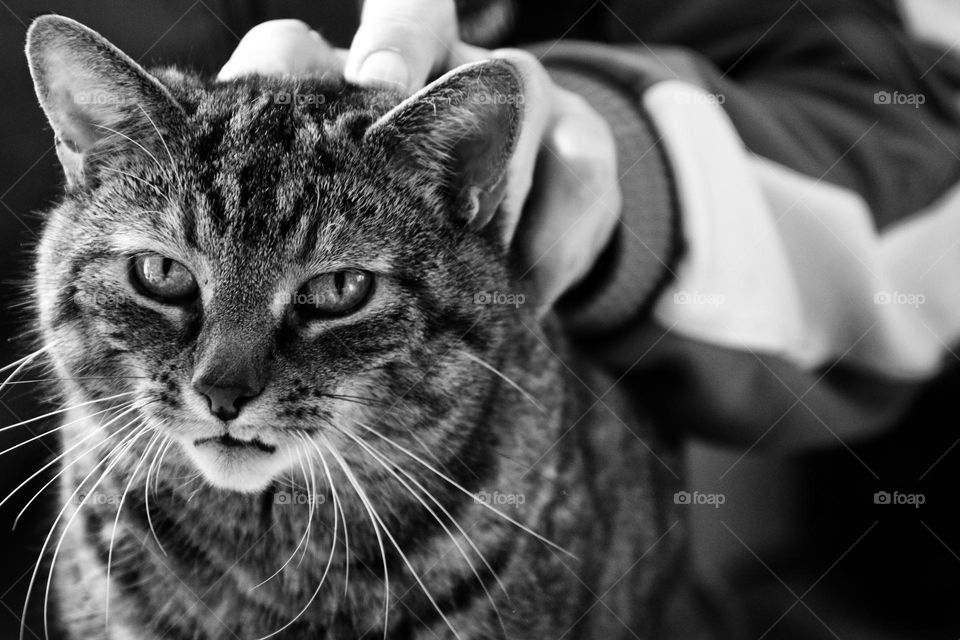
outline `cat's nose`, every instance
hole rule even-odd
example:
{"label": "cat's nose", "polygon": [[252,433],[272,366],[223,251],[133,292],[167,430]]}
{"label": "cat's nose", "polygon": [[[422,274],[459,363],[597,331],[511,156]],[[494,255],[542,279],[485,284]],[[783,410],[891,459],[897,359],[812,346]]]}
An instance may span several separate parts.
{"label": "cat's nose", "polygon": [[193,389],[207,399],[211,414],[225,421],[236,419],[244,405],[261,394],[268,384],[271,355],[273,347],[273,332],[266,327],[222,325],[211,323],[206,326],[198,339],[198,352],[192,383]]}
{"label": "cat's nose", "polygon": [[224,421],[229,421],[237,418],[243,405],[260,394],[263,388],[256,388],[247,385],[241,386],[230,386],[206,385],[201,381],[194,383],[194,388],[207,399],[210,411],[215,416]]}

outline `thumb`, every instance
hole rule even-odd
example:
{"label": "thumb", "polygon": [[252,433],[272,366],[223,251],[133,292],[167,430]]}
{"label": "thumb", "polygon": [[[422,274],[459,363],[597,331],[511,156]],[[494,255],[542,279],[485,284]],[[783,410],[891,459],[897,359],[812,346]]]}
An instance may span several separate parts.
{"label": "thumb", "polygon": [[456,12],[453,0],[365,0],[360,25],[351,45],[344,74],[347,80],[364,85],[395,86],[406,92],[415,91],[424,86],[432,71],[445,65],[451,49],[458,39]]}

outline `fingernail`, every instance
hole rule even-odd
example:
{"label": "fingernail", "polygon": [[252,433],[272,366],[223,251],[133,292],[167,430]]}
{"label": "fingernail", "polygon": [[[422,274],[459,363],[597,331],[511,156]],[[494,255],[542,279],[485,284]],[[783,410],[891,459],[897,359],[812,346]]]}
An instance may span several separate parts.
{"label": "fingernail", "polygon": [[380,50],[369,55],[362,64],[357,76],[358,83],[380,85],[405,91],[409,80],[409,70],[406,62],[400,54],[391,50]]}

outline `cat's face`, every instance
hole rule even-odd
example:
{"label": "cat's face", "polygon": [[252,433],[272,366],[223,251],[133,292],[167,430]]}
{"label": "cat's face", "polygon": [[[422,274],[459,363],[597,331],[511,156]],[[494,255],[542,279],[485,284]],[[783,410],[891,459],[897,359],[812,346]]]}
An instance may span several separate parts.
{"label": "cat's face", "polygon": [[27,51],[41,101],[57,136],[57,149],[70,183],[64,201],[49,214],[37,265],[38,304],[44,336],[72,401],[111,397],[134,403],[132,426],[117,420],[108,430],[148,425],[178,443],[211,484],[240,491],[256,491],[297,462],[296,450],[361,437],[372,427],[402,442],[410,434],[422,441],[455,445],[461,428],[479,413],[491,375],[482,365],[504,348],[504,314],[518,312],[510,307],[477,304],[477,294],[507,286],[504,250],[490,221],[518,125],[517,102],[496,99],[520,91],[516,74],[504,63],[485,63],[446,77],[394,109],[397,97],[349,86],[337,79],[291,81],[257,79],[214,85],[170,70],[152,77],[94,33],[69,20],[49,16],[32,27]]}

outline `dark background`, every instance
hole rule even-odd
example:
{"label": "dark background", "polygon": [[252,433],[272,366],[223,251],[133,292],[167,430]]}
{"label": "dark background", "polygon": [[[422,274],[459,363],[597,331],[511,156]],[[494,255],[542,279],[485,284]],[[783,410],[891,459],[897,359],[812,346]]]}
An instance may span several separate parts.
{"label": "dark background", "polygon": [[[734,594],[746,600],[755,638],[866,638],[955,639],[959,637],[960,535],[956,513],[960,429],[956,409],[960,379],[955,370],[932,384],[899,429],[868,445],[789,457],[751,456],[722,482],[708,472],[738,455],[700,448],[692,456],[695,481],[727,495],[727,510],[696,511],[697,554],[702,564],[724,570]],[[0,364],[30,352],[32,322],[23,291],[44,209],[58,193],[62,178],[53,149],[51,132],[37,105],[22,49],[26,28],[33,16],[60,12],[91,26],[143,64],[182,64],[214,74],[249,27],[270,18],[303,18],[338,46],[347,46],[358,21],[354,2],[215,2],[167,0],[160,2],[31,2],[6,0],[0,4],[0,252],[3,303],[0,307]],[[33,483],[0,508],[0,638],[15,638],[28,577],[58,502],[50,491],[32,506],[16,530],[11,530],[15,516],[41,484]],[[51,435],[0,457],[0,496],[5,496],[57,450],[56,437]],[[0,394],[0,425],[11,425],[54,408],[32,384],[13,386]],[[873,494],[880,490],[923,493],[927,501],[920,509],[874,505]],[[0,432],[0,448],[5,449],[56,424],[48,420]],[[37,624],[26,637],[43,636]]]}

